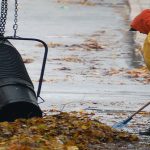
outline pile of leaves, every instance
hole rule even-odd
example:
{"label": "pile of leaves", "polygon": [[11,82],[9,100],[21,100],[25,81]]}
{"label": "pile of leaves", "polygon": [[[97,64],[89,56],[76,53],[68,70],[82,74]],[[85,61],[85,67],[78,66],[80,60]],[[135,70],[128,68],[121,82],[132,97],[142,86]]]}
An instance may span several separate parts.
{"label": "pile of leaves", "polygon": [[73,113],[61,113],[53,115],[45,116],[42,118],[23,119],[19,119],[13,122],[4,122],[0,123],[0,150],[30,150],[34,149],[39,150],[69,150],[88,149],[89,146],[92,145],[104,143],[108,143],[126,141],[131,142],[138,141],[137,136],[124,132],[120,132],[115,130],[108,126],[96,120],[91,120],[86,113],[81,115],[75,112]]}
{"label": "pile of leaves", "polygon": [[[46,44],[48,45],[47,46],[50,48],[54,48],[59,47],[64,45],[60,43],[50,42]],[[43,47],[43,44],[40,43],[40,44],[35,45],[38,47]]]}
{"label": "pile of leaves", "polygon": [[128,75],[133,78],[134,78],[138,81],[145,84],[149,84],[150,82],[150,72],[146,66],[144,66],[131,70],[127,71]]}
{"label": "pile of leaves", "polygon": [[149,84],[150,82],[150,72],[146,66],[140,66],[142,67],[135,68],[131,70],[128,70],[124,68],[119,68],[121,69],[115,68],[110,68],[109,70],[105,70],[104,76],[105,75],[111,76],[118,75],[124,75],[129,77],[141,83],[145,84]]}
{"label": "pile of leaves", "polygon": [[[51,60],[60,61],[73,62],[77,63],[81,63],[82,61],[79,57],[74,55],[69,55],[71,56],[68,56],[60,58],[54,58]],[[50,59],[49,58],[49,60],[50,60]]]}
{"label": "pile of leaves", "polygon": [[105,75],[107,75],[111,76],[120,74],[124,72],[126,70],[123,68],[118,69],[116,68],[110,68],[110,69],[105,71]]}
{"label": "pile of leaves", "polygon": [[97,40],[95,39],[90,38],[90,39],[85,40],[84,42],[80,44],[66,45],[64,46],[70,49],[68,50],[81,50],[94,51],[98,51],[103,49],[103,48]]}
{"label": "pile of leaves", "polygon": [[[58,43],[50,42],[46,45],[50,48],[63,47],[66,47],[70,50],[81,50],[94,51],[92,50],[97,51],[103,49],[103,48],[100,44],[96,39],[91,38],[86,40],[82,43],[78,44],[67,45],[67,44],[65,45],[61,43]],[[38,44],[35,46],[39,47],[43,47],[43,44]]]}

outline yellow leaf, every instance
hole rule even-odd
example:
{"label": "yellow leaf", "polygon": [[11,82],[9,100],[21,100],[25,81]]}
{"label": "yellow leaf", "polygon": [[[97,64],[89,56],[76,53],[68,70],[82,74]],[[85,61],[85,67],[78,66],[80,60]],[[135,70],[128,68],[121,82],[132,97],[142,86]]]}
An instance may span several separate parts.
{"label": "yellow leaf", "polygon": [[83,125],[80,127],[84,130],[88,129],[88,127],[84,125]]}
{"label": "yellow leaf", "polygon": [[69,146],[68,145],[67,150],[78,150],[80,149],[76,146]]}

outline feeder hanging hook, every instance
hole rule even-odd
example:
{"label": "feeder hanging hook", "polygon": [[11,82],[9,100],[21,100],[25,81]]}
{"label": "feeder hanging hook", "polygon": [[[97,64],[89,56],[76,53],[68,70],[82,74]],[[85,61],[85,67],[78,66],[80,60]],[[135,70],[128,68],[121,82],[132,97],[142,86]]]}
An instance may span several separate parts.
{"label": "feeder hanging hook", "polygon": [[14,21],[13,29],[14,31],[14,37],[16,37],[17,30],[18,28],[18,23],[17,25],[18,19],[18,2],[19,1],[15,0],[15,8]]}
{"label": "feeder hanging hook", "polygon": [[[6,0],[2,0],[1,3],[1,9],[0,24],[0,36],[2,36],[3,37],[5,32],[5,28],[7,17],[8,5],[8,1]],[[16,37],[17,30],[18,28],[18,23],[17,25],[18,19],[18,0],[15,0],[15,6],[14,21],[13,29],[14,31],[14,37]]]}

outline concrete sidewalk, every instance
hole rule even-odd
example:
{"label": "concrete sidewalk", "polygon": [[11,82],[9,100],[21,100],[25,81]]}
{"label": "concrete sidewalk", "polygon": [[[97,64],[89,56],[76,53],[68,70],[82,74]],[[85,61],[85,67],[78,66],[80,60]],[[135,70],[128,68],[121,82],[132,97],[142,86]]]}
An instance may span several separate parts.
{"label": "concrete sidewalk", "polygon": [[[136,16],[143,10],[146,9],[150,9],[150,0],[128,0],[130,8],[130,12],[131,10],[130,14],[130,18],[131,20]],[[141,48],[143,45],[143,43],[145,39],[146,35],[142,34],[138,32],[136,33],[135,42],[136,42],[138,43]]]}
{"label": "concrete sidewalk", "polygon": [[132,19],[139,13],[143,10],[146,9],[150,9],[150,0],[128,0],[129,2],[130,7],[131,11],[131,19]]}

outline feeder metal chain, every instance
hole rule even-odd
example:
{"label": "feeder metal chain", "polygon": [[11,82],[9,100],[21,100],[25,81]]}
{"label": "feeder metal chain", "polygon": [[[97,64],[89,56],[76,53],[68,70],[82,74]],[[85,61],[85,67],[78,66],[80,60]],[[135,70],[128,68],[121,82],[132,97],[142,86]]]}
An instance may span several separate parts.
{"label": "feeder metal chain", "polygon": [[14,37],[16,37],[17,30],[18,28],[18,23],[17,25],[18,19],[18,2],[19,1],[15,0],[15,8],[14,21],[13,30],[14,28]]}
{"label": "feeder metal chain", "polygon": [[8,5],[7,0],[2,0],[1,5],[1,10],[0,23],[0,36],[3,36],[5,32],[5,28],[7,16]]}

